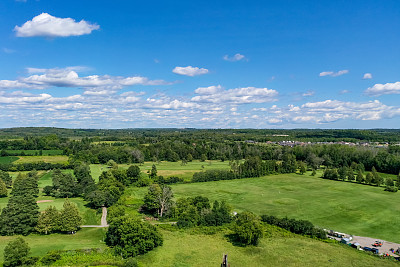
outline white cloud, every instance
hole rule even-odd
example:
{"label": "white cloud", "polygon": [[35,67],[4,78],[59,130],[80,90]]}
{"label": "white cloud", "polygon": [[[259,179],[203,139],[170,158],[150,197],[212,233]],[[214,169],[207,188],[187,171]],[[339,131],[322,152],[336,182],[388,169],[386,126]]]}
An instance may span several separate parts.
{"label": "white cloud", "polygon": [[346,94],[351,92],[348,90],[342,90],[338,93],[342,94]]}
{"label": "white cloud", "polygon": [[[27,77],[20,78],[17,80],[0,80],[0,89],[15,89],[19,88],[26,89],[44,89],[54,87],[78,87],[93,91],[105,90],[116,91],[123,88],[123,87],[137,85],[162,85],[169,84],[168,82],[161,80],[149,80],[148,78],[140,76],[125,77],[105,75],[93,75],[82,77],[76,72],[80,70],[85,70],[88,68],[80,67],[69,67],[62,69],[51,69],[27,68],[28,73],[35,74]],[[95,93],[89,93],[87,94],[97,94]]]}
{"label": "white cloud", "polygon": [[222,58],[226,61],[230,61],[233,62],[243,60],[247,60],[245,56],[239,53],[235,54],[234,56],[230,57],[227,55],[226,55]]}
{"label": "white cloud", "polygon": [[191,77],[201,75],[206,74],[209,72],[208,69],[195,67],[189,66],[185,67],[175,67],[172,72],[180,75],[191,76]]}
{"label": "white cloud", "polygon": [[14,31],[16,31],[16,37],[33,37],[37,36],[48,37],[59,37],[78,36],[88,34],[90,34],[93,30],[97,30],[101,27],[98,25],[89,23],[84,20],[77,22],[71,18],[58,18],[51,15],[47,13],[43,13],[26,22],[21,26],[15,26]]}
{"label": "white cloud", "polygon": [[313,96],[315,93],[315,91],[310,90],[302,94],[303,97]]}
{"label": "white cloud", "polygon": [[7,48],[3,48],[2,51],[7,54],[11,54],[17,52],[15,50]]}
{"label": "white cloud", "polygon": [[377,84],[376,84],[372,87],[369,88],[364,92],[368,95],[372,96],[376,96],[392,94],[400,94],[400,82],[394,82],[396,83]]}
{"label": "white cloud", "polygon": [[363,79],[372,79],[372,74],[370,73],[366,73],[363,75]]}
{"label": "white cloud", "polygon": [[213,93],[197,95],[190,100],[197,102],[201,102],[218,103],[222,104],[226,103],[237,104],[262,103],[277,101],[278,92],[272,89],[264,88],[247,87],[245,88],[240,88],[225,90],[216,91]]}
{"label": "white cloud", "polygon": [[319,75],[320,77],[327,76],[335,77],[343,75],[349,73],[349,71],[347,70],[341,70],[336,72],[330,71],[321,72]]}
{"label": "white cloud", "polygon": [[210,95],[215,94],[221,91],[222,90],[222,86],[220,85],[216,86],[202,87],[197,88],[195,91],[195,93],[203,95]]}

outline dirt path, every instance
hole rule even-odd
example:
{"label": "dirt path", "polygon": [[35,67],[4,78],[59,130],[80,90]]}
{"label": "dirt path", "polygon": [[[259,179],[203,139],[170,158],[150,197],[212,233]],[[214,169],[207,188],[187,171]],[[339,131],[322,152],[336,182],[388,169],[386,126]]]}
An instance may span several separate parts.
{"label": "dirt path", "polygon": [[35,203],[41,203],[54,202],[54,200],[40,200]]}
{"label": "dirt path", "polygon": [[101,225],[81,225],[81,228],[100,228],[109,227],[109,225],[107,223],[107,209],[106,207],[102,207],[102,214],[101,221]]}

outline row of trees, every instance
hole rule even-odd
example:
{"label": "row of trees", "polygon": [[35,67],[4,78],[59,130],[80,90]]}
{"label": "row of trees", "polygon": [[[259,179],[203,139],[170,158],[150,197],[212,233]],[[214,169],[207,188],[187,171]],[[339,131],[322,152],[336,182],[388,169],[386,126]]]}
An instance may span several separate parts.
{"label": "row of trees", "polygon": [[352,167],[340,167],[339,169],[333,168],[329,168],[325,169],[322,178],[333,180],[349,181],[351,182],[356,181],[357,183],[371,185],[380,186],[384,184],[387,187],[388,191],[393,191],[392,188],[400,186],[400,175],[398,175],[396,181],[391,178],[385,178],[381,177],[374,167],[372,167],[372,171],[367,173],[365,177],[361,168],[360,168],[355,172]]}

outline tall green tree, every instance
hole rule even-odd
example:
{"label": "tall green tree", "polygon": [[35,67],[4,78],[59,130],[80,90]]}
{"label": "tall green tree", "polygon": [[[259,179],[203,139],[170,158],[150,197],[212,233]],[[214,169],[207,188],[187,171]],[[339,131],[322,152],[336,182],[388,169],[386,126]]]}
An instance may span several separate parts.
{"label": "tall green tree", "polygon": [[131,165],[127,170],[126,175],[127,173],[128,183],[131,184],[132,184],[138,181],[140,177],[141,172],[139,167],[135,165]]}
{"label": "tall green tree", "polygon": [[82,164],[77,164],[74,168],[74,175],[76,178],[78,189],[79,194],[87,194],[97,189],[96,188],[96,187],[94,179],[92,178],[90,169],[89,165],[81,163]]}
{"label": "tall green tree", "polygon": [[56,231],[59,230],[61,222],[60,217],[60,212],[53,206],[49,206],[45,211],[40,214],[37,225],[36,224],[35,230],[40,233],[44,234],[48,234]]}
{"label": "tall green tree", "polygon": [[76,205],[72,203],[67,199],[66,199],[63,205],[63,208],[60,213],[60,231],[65,232],[73,232],[77,231],[82,223],[82,218]]}
{"label": "tall green tree", "polygon": [[37,178],[33,176],[18,175],[14,183],[10,198],[6,207],[2,211],[0,215],[0,235],[13,235],[17,234],[26,235],[33,231],[37,223],[39,215],[39,208],[34,197],[38,194]]}
{"label": "tall green tree", "polygon": [[364,181],[364,177],[362,172],[361,169],[359,169],[356,177],[356,181],[359,183],[362,183]]}
{"label": "tall green tree", "polygon": [[173,193],[171,187],[163,185],[154,184],[149,187],[149,188],[144,198],[144,208],[150,212],[151,212],[159,216],[159,217],[163,217],[165,213],[169,210],[173,203],[172,201],[173,195]]}
{"label": "tall green tree", "polygon": [[4,250],[4,261],[3,266],[5,267],[9,267],[22,266],[29,253],[30,249],[26,241],[20,237],[17,237],[17,238],[9,242],[6,246]]}

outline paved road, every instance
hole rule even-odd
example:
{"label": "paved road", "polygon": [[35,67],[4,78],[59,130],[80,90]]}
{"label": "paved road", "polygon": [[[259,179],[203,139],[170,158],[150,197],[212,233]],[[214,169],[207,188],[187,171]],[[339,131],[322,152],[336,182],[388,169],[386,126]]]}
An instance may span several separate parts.
{"label": "paved road", "polygon": [[101,225],[82,225],[81,228],[98,228],[109,227],[109,225],[107,223],[107,209],[106,207],[102,207],[102,214],[101,221]]}
{"label": "paved road", "polygon": [[[375,243],[375,241],[380,241],[384,244],[380,247],[375,248],[379,249],[379,253],[387,254],[385,253],[387,253],[392,256],[398,257],[398,255],[394,254],[389,250],[393,248],[396,251],[399,247],[400,249],[400,244],[382,240],[383,239],[374,238],[359,236],[352,236],[353,239],[349,242],[351,243],[354,244],[352,243],[358,242],[361,246],[362,247],[368,247],[373,248],[375,247],[371,245]],[[334,237],[338,242],[342,239],[340,238]]]}

